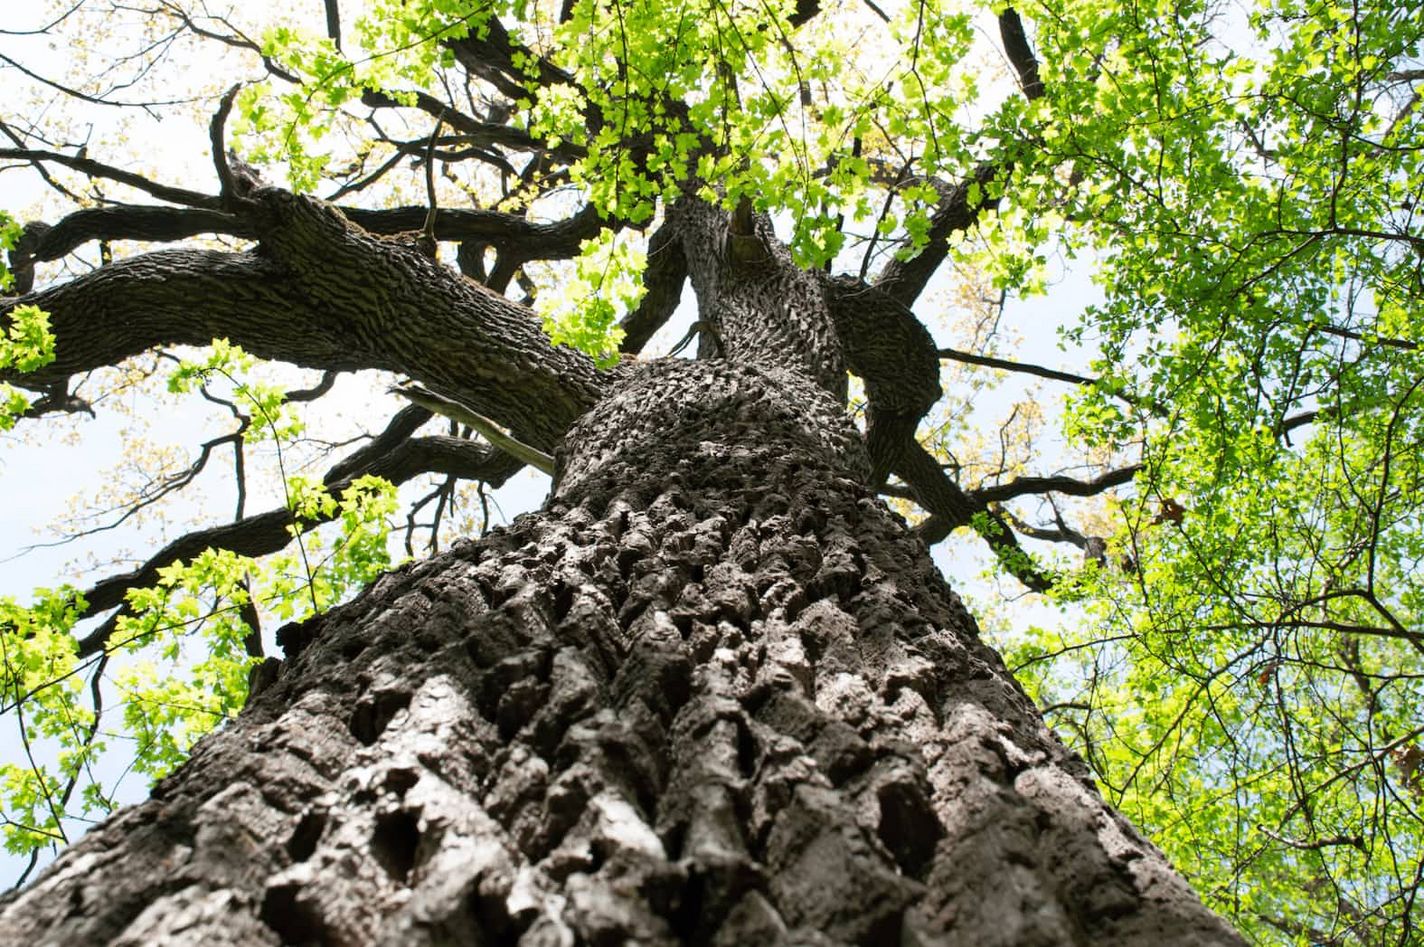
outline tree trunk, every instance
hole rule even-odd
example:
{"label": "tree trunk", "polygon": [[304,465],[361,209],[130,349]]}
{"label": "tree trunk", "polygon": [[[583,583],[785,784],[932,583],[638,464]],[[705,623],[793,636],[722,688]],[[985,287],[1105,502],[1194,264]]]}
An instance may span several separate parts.
{"label": "tree trunk", "polygon": [[42,878],[4,904],[0,942],[12,944],[243,944],[1238,944],[1152,846],[1100,800],[1082,763],[1055,739],[933,566],[924,546],[865,486],[865,453],[835,399],[790,371],[717,361],[647,363],[620,370],[613,392],[569,431],[548,508],[484,539],[390,573],[354,602],[279,635],[288,657],[281,675],[142,804],[118,814],[65,852]]}

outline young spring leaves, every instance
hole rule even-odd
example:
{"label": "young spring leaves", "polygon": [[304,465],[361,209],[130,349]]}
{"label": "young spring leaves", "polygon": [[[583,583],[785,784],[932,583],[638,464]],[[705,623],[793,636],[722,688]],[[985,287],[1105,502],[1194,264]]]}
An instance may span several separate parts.
{"label": "young spring leaves", "polygon": [[[0,598],[0,711],[18,725],[24,757],[0,767],[0,809],[4,810],[3,841],[7,851],[23,855],[67,840],[76,823],[110,812],[129,770],[157,780],[184,760],[195,740],[239,711],[246,700],[250,669],[262,660],[261,637],[252,623],[260,616],[281,621],[301,620],[349,597],[392,565],[387,541],[397,503],[395,486],[374,476],[358,477],[336,498],[321,484],[296,474],[284,483],[296,548],[261,559],[213,549],[161,568],[155,585],[131,589],[100,652],[83,660],[75,624],[87,605],[74,589],[36,590],[31,605]],[[183,394],[219,381],[229,384],[237,410],[253,420],[247,441],[270,443],[280,456],[304,432],[304,421],[280,387],[249,377],[255,362],[238,347],[219,339],[199,358],[181,362],[169,378],[170,391]],[[332,529],[308,532],[314,523],[335,522]]]}

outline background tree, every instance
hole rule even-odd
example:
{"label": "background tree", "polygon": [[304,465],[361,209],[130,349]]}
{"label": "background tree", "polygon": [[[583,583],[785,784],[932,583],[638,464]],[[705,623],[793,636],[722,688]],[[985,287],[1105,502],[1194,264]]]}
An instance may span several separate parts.
{"label": "background tree", "polygon": [[[970,940],[1225,938],[1152,852],[1078,787],[1086,772],[1050,738],[915,547],[859,490],[889,495],[931,545],[964,527],[1014,581],[1072,610],[1047,631],[1013,618],[998,643],[1112,802],[1149,830],[1216,909],[1258,941],[1407,942],[1419,879],[1419,332],[1419,12],[1408,6],[975,5],[370,2],[266,18],[177,2],[119,5],[62,4],[32,32],[70,44],[63,65],[32,51],[2,60],[19,84],[0,157],[39,174],[52,191],[37,220],[7,229],[14,282],[0,357],[18,432],[42,415],[106,413],[158,385],[208,398],[233,420],[196,453],[105,494],[123,519],[172,498],[230,450],[237,509],[92,582],[3,603],[4,699],[22,752],[3,774],[8,847],[33,854],[114,805],[106,748],[153,777],[172,771],[200,733],[253,702],[145,805],[92,835],[14,906],[10,924],[63,923],[97,937],[214,925],[235,940],[448,937],[473,925],[494,936],[766,938],[792,927],[850,941],[948,930]],[[547,456],[558,489],[542,516],[403,572],[324,620],[310,620],[381,573],[399,484],[438,478],[407,493],[406,549],[433,551],[490,485]],[[1061,371],[1014,356],[1000,330],[1014,299],[1042,291],[1054,255],[1091,267],[1103,298],[1061,322],[1086,363]],[[368,432],[335,426],[322,400],[371,385],[368,369],[414,378],[426,391]],[[122,136],[150,117],[191,123],[202,167],[123,157]],[[988,371],[1067,386],[1065,407],[1027,397],[987,429],[972,409]],[[697,292],[696,364],[633,359],[673,314],[686,282]],[[927,288],[947,259],[958,269],[964,337],[926,331]],[[458,403],[442,434],[420,433],[439,397]],[[850,371],[859,436],[840,421]],[[321,372],[320,378],[253,362],[247,353]],[[1073,550],[1026,553],[1028,539]]]}

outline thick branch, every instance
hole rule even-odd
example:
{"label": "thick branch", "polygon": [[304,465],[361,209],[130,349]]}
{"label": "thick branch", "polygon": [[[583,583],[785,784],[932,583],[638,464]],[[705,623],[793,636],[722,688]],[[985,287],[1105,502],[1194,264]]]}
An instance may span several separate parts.
{"label": "thick branch", "polygon": [[[573,77],[567,72],[526,47],[513,41],[505,27],[491,15],[486,21],[482,37],[477,31],[445,43],[461,64],[474,75],[488,82],[509,98],[515,100],[528,97],[528,84],[531,80],[526,66],[534,66],[533,82],[545,87],[562,84],[575,85]],[[522,64],[514,63],[517,57]]]}
{"label": "thick branch", "polygon": [[313,307],[340,315],[347,345],[355,344],[378,367],[396,370],[508,427],[519,440],[541,450],[550,450],[569,424],[602,396],[607,381],[586,354],[552,344],[531,311],[464,277],[413,248],[376,237],[351,223],[335,206],[270,187],[254,195],[262,208],[259,236],[261,250],[280,264],[297,292]]}
{"label": "thick branch", "polygon": [[[86,242],[124,240],[152,242],[171,242],[203,234],[218,234],[249,238],[256,234],[249,222],[219,210],[146,206],[111,205],[104,207],[83,209],[67,215],[53,226],[35,221],[26,225],[25,235],[11,254],[11,266],[19,279],[22,269],[31,280],[33,263],[61,258]],[[31,284],[20,285],[21,292],[28,292]]]}
{"label": "thick branch", "polygon": [[[27,224],[26,237],[12,254],[12,267],[19,276],[37,261],[58,259],[90,240],[134,240],[150,242],[169,242],[204,234],[218,234],[250,239],[257,237],[256,225],[249,218],[211,209],[116,205],[75,211],[52,226],[39,223]],[[516,247],[525,259],[568,259],[578,254],[581,241],[595,235],[603,223],[596,213],[587,209],[569,218],[552,223],[537,223],[512,214],[480,209],[442,208],[434,229],[437,241],[481,240],[502,249]],[[372,234],[390,235],[418,230],[423,224],[428,208],[412,206],[382,209],[342,208],[342,214]],[[19,286],[22,292],[28,291],[29,284]]]}
{"label": "thick branch", "polygon": [[910,309],[888,294],[852,276],[825,277],[821,284],[849,369],[864,380],[868,402],[877,412],[911,418],[916,424],[940,397],[938,353],[931,335]]}
{"label": "thick branch", "polygon": [[965,493],[946,473],[922,445],[911,438],[895,459],[893,470],[914,490],[916,501],[933,515],[916,531],[929,546],[941,541],[958,526],[971,525],[989,545],[1006,570],[1033,591],[1047,591],[1052,585],[1052,578],[1042,573],[1020,545],[1012,528],[982,501]]}
{"label": "thick branch", "polygon": [[722,355],[731,361],[799,372],[844,404],[847,386],[844,356],[819,277],[796,266],[787,248],[778,240],[769,216],[748,211],[734,224],[725,210],[700,198],[685,197],[669,209],[669,219],[681,236],[689,276],[698,300],[700,320],[717,341]]}
{"label": "thick branch", "polygon": [[849,368],[863,378],[867,396],[866,448],[872,467],[871,484],[878,489],[892,471],[904,479],[919,504],[932,514],[930,524],[944,532],[933,543],[960,525],[974,525],[1007,569],[1032,590],[1045,591],[1052,580],[1040,573],[1018,544],[1015,534],[979,497],[966,494],[914,437],[919,421],[940,396],[938,380],[939,353],[930,334],[908,308],[891,295],[851,277],[825,278],[823,288]]}
{"label": "thick branch", "polygon": [[215,338],[228,338],[254,354],[314,368],[344,370],[379,368],[409,375],[487,414],[536,447],[549,450],[568,424],[599,397],[604,382],[587,358],[568,349],[554,349],[527,310],[400,246],[351,229],[329,208],[331,233],[292,237],[292,252],[305,254],[304,272],[296,273],[267,254],[184,250],[160,251],[111,264],[63,285],[11,300],[9,304],[32,303],[50,312],[56,339],[56,361],[18,380],[33,388],[116,362],[160,344],[205,345]]}
{"label": "thick branch", "polygon": [[643,276],[645,293],[637,308],[628,314],[620,324],[625,333],[621,348],[622,353],[638,354],[655,333],[668,319],[679,304],[688,270],[680,238],[673,223],[664,223],[649,239],[646,264]]}
{"label": "thick branch", "polygon": [[950,235],[971,228],[985,210],[997,208],[999,197],[989,198],[989,183],[1007,172],[996,164],[986,162],[978,166],[968,178],[945,190],[932,218],[926,246],[919,254],[908,260],[891,259],[873,282],[876,287],[906,306],[912,306],[948,253]]}
{"label": "thick branch", "polygon": [[256,255],[202,250],[164,250],[113,263],[61,285],[13,299],[0,308],[1,317],[14,305],[33,304],[49,312],[56,341],[56,360],[24,376],[8,372],[4,379],[40,386],[119,361],[161,344],[204,345],[225,336],[257,355],[312,367],[352,371],[367,366],[346,330],[331,314],[302,301],[276,263]]}
{"label": "thick branch", "polygon": [[1026,99],[1033,100],[1041,97],[1045,90],[1039,74],[1038,62],[1029,44],[1023,23],[1018,14],[1012,7],[1007,7],[999,16],[1000,33],[1008,59],[1018,73],[1021,90]]}
{"label": "thick branch", "polygon": [[882,486],[904,452],[912,449],[918,423],[940,397],[938,353],[933,338],[911,311],[889,295],[852,276],[824,278],[823,289],[849,369],[863,379],[867,401],[866,449],[872,466],[871,486]]}
{"label": "thick branch", "polygon": [[342,48],[341,26],[338,0],[324,0],[327,34],[339,52]]}

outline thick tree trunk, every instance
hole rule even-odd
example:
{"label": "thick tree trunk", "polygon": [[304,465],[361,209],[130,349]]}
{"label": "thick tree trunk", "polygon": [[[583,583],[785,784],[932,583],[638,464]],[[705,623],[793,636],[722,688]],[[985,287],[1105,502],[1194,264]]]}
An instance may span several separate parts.
{"label": "thick tree trunk", "polygon": [[4,905],[0,942],[18,944],[934,944],[1237,944],[1153,847],[1099,799],[1081,762],[1055,740],[933,566],[924,546],[865,488],[865,455],[835,400],[797,374],[709,361],[651,363],[623,371],[614,392],[569,432],[549,507],[484,540],[391,573],[353,603],[280,636],[289,657],[281,674],[235,722],[206,738],[148,802],[123,812],[70,848],[40,880]]}

